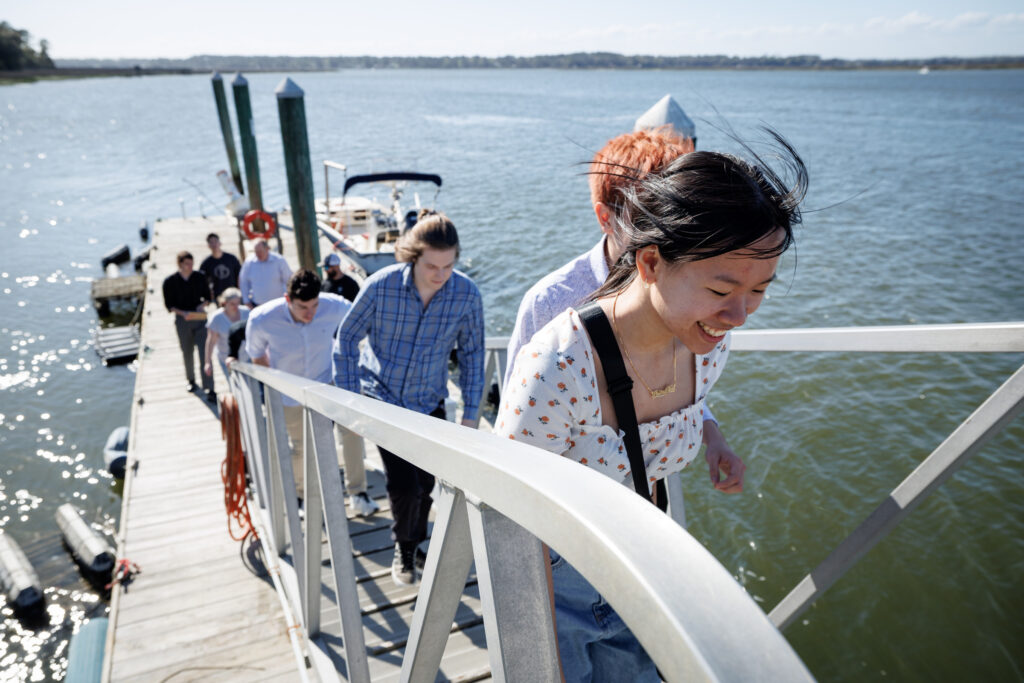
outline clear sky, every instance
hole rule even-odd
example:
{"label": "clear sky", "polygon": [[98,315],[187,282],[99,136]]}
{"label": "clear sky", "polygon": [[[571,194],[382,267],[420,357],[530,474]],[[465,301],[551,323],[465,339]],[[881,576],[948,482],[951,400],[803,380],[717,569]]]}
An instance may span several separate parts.
{"label": "clear sky", "polygon": [[518,55],[603,51],[663,55],[720,54],[740,56],[813,54],[842,58],[903,58],[1024,54],[1024,0],[757,0],[642,0],[512,0],[508,1],[466,0],[177,0],[1,0],[0,19],[31,33],[34,40],[47,39],[54,58],[185,57],[199,54],[288,55]]}

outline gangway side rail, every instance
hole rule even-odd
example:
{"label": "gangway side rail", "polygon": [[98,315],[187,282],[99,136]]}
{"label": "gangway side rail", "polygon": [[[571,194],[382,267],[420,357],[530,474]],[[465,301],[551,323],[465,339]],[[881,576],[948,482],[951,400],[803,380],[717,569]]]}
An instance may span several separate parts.
{"label": "gangway side rail", "polygon": [[816,599],[837,581],[851,567],[911,513],[915,507],[950,477],[971,457],[1024,410],[1024,366],[1022,366],[953,432],[851,533],[809,574],[802,579],[770,612],[769,617],[783,631]]}
{"label": "gangway side rail", "polygon": [[[471,555],[477,566],[492,677],[507,681],[550,680],[558,665],[544,573],[541,542],[557,550],[605,595],[669,680],[811,680],[811,675],[776,628],[748,594],[700,543],[659,511],[613,480],[542,450],[260,366],[236,362],[231,369],[259,381],[267,398],[269,445],[281,442],[284,426],[276,418],[275,393],[297,401],[306,408],[306,429],[312,433],[317,469],[307,468],[306,488],[319,487],[345,642],[346,677],[354,681],[369,680],[354,586],[349,539],[341,534],[344,500],[333,486],[338,471],[331,424],[337,423],[435,475],[446,488],[439,505],[440,536],[430,546],[401,680],[434,681],[443,641],[435,626],[447,620],[458,577]],[[306,555],[303,569],[312,565],[311,548],[320,546],[322,529],[309,494],[300,550]],[[309,589],[311,574],[293,579],[307,630],[322,598]],[[292,463],[279,447],[269,473],[275,481],[255,490],[282,490]],[[276,504],[272,514],[292,517],[293,509]],[[294,538],[296,526],[289,520],[278,526]],[[316,643],[317,633],[306,633]]]}

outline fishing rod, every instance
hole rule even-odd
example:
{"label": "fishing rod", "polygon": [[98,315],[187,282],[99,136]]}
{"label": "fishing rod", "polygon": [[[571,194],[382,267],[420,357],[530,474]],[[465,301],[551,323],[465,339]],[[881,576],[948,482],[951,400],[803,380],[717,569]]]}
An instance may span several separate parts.
{"label": "fishing rod", "polygon": [[216,208],[218,204],[209,198],[202,189],[202,188],[192,181],[187,178],[183,177],[181,180],[193,188],[199,193],[201,197],[205,199],[212,207]]}

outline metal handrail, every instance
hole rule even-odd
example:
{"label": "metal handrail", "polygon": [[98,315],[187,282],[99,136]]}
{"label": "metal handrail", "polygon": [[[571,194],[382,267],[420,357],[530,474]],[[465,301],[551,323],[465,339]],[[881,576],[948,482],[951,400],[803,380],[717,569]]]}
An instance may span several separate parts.
{"label": "metal handrail", "polygon": [[328,160],[323,160],[325,191],[324,199],[325,215],[330,216],[330,204],[329,181],[329,172],[331,168],[342,171],[345,177],[347,178],[347,166],[339,163]]}
{"label": "metal handrail", "polygon": [[[895,527],[926,497],[940,486],[989,440],[1024,411],[1024,370],[1024,365],[965,420],[847,537],[811,572],[804,577],[771,611],[769,617],[780,629],[784,629]],[[732,351],[899,353],[955,352],[960,353],[1024,353],[1024,322],[1010,322],[759,330],[737,330],[732,335]],[[499,384],[505,372],[507,337],[487,337],[486,342],[488,369],[498,368]],[[683,520],[682,495],[676,476],[670,478],[669,497],[673,512]]]}
{"label": "metal handrail", "polygon": [[[271,501],[260,502],[273,518],[271,545],[282,551],[285,529],[294,547],[296,575],[292,588],[311,638],[317,638],[311,601],[319,590],[319,578],[307,569],[319,551],[320,515],[324,513],[340,604],[348,585],[355,596],[343,501],[331,431],[332,420],[434,474],[446,487],[428,558],[403,672],[405,680],[434,680],[439,660],[437,624],[442,624],[452,595],[450,574],[468,571],[467,558],[476,562],[492,673],[496,680],[548,680],[553,674],[554,643],[539,541],[557,550],[605,595],[669,680],[811,680],[810,673],[759,607],[697,540],[632,492],[604,476],[539,449],[429,417],[329,386],[263,367],[236,362],[231,370],[249,378],[248,397],[257,395],[254,380],[262,385],[266,399],[269,453],[257,470],[274,478],[255,488],[270,492]],[[293,496],[284,495],[292,481],[290,458],[275,456],[273,443],[282,444],[279,395],[287,396],[306,407],[308,444],[313,442],[316,459],[307,459],[305,531],[299,530]],[[361,628],[357,603],[339,605],[347,658],[349,680],[368,680],[364,650],[360,659]],[[258,410],[247,410],[244,418],[259,423]]]}
{"label": "metal handrail", "polygon": [[[732,351],[863,352],[881,353],[898,352],[987,352],[991,353],[1024,352],[1024,321],[987,323],[937,324],[816,328],[748,329],[732,331]],[[496,352],[507,349],[510,337],[488,336],[485,340],[486,349]]]}
{"label": "metal handrail", "polygon": [[[292,579],[291,594],[302,610],[308,634],[315,637],[320,613],[311,602],[319,588],[319,565],[321,513],[325,515],[337,586],[355,585],[350,563],[344,562],[348,546],[344,506],[321,504],[342,499],[330,430],[334,420],[446,481],[403,670],[403,680],[434,680],[454,608],[470,562],[476,561],[494,678],[539,681],[552,674],[550,612],[545,605],[509,604],[546,590],[538,575],[524,576],[523,568],[542,561],[537,538],[559,551],[606,595],[669,679],[696,677],[709,680],[760,677],[810,678],[779,632],[764,628],[763,614],[711,556],[683,530],[611,480],[537,449],[469,430],[331,387],[258,366],[237,364],[233,367],[251,384],[249,405],[260,381],[267,399],[264,429],[246,427],[255,452],[266,454],[254,469],[273,475],[274,481],[256,481],[256,488],[277,501],[267,506],[275,549],[284,551],[284,534],[296,538],[298,576]],[[909,475],[869,517],[771,611],[770,622],[783,629],[995,434],[1024,410],[1024,370],[1023,366]],[[731,339],[733,351],[950,352],[1024,352],[1024,322],[1001,323],[736,331]],[[292,480],[290,460],[274,456],[288,447],[280,411],[280,393],[299,401],[307,408],[307,432],[317,457],[307,463],[306,481],[320,483],[305,523],[315,536],[306,540],[285,491]],[[487,337],[487,381],[504,377],[508,338]],[[362,643],[358,606],[339,604],[347,644]],[[364,659],[347,662],[350,680],[369,680]],[[502,571],[502,557],[514,558],[514,572]],[[725,604],[705,604],[709,593]],[[765,661],[779,668],[765,674]],[[254,424],[259,411],[248,411]]]}

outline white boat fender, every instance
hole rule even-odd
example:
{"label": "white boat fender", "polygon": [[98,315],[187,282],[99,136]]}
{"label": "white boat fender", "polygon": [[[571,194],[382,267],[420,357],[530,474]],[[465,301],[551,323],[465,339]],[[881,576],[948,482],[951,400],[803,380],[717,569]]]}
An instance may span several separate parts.
{"label": "white boat fender", "polygon": [[1,533],[0,538],[0,582],[7,597],[7,601],[15,610],[22,611],[29,610],[41,605],[44,596],[38,576],[24,553],[9,533]]}
{"label": "white boat fender", "polygon": [[58,508],[55,517],[65,541],[78,562],[94,575],[109,577],[115,563],[115,552],[103,537],[86,523],[72,504],[66,503]]}
{"label": "white boat fender", "polygon": [[116,478],[123,479],[125,474],[129,436],[129,427],[123,425],[113,430],[108,437],[103,452],[106,469]]}

